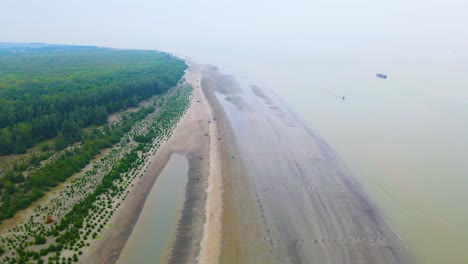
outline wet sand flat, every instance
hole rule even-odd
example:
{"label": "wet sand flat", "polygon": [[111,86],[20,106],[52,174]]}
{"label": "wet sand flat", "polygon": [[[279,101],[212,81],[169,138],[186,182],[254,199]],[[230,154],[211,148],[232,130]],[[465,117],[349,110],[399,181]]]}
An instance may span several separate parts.
{"label": "wet sand flat", "polygon": [[[221,255],[221,263],[412,263],[412,258],[404,244],[400,241],[379,212],[369,200],[350,171],[343,162],[323,140],[306,127],[296,115],[274,95],[264,89],[219,73],[214,67],[204,67],[202,87],[206,92],[211,103],[220,115],[220,129],[231,130],[232,134],[226,133],[226,137],[221,139],[221,150],[225,155],[223,159],[224,206],[223,217],[223,243]],[[229,229],[237,232],[237,238],[232,238]],[[228,167],[237,167],[237,171]],[[226,158],[229,162],[226,168]]]}

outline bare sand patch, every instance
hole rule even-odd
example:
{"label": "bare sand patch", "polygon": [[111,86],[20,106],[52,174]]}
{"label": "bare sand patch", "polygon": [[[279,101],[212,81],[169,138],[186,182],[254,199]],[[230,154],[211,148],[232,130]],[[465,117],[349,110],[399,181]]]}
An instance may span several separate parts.
{"label": "bare sand patch", "polygon": [[200,253],[198,259],[200,263],[218,263],[220,254],[221,245],[222,223],[222,212],[223,208],[222,199],[222,190],[223,190],[221,174],[221,164],[220,159],[221,157],[218,138],[220,139],[217,126],[217,121],[214,115],[213,110],[208,101],[203,90],[201,91],[202,99],[208,109],[209,119],[213,121],[209,123],[209,134],[213,140],[210,143],[210,166],[207,193],[207,200],[205,208],[206,221],[204,225],[204,229]]}

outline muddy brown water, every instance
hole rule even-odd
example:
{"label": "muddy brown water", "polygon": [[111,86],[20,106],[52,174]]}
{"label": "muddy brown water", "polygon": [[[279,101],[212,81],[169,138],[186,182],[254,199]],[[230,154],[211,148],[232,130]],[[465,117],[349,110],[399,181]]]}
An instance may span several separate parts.
{"label": "muddy brown water", "polygon": [[[426,53],[411,49],[407,50],[386,46],[386,53],[382,53],[375,47],[320,48],[313,45],[309,47],[298,46],[296,50],[283,51],[267,47],[249,50],[232,49],[227,52],[208,52],[193,50],[189,54],[196,60],[218,66],[223,72],[234,75],[239,81],[248,80],[262,89],[275,91],[311,130],[322,137],[353,172],[359,182],[387,220],[409,246],[421,263],[468,263],[468,179],[467,175],[468,143],[468,76],[466,72],[468,53],[462,51],[455,53],[445,50],[435,50]],[[389,75],[386,80],[376,78],[375,74],[380,71]]]}

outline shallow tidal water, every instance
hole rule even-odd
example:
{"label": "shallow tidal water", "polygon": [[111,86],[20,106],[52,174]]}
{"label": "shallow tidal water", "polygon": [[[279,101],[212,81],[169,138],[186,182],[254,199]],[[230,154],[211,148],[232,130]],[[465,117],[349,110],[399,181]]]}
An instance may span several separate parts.
{"label": "shallow tidal water", "polygon": [[174,237],[181,210],[183,206],[185,195],[185,191],[188,175],[188,162],[185,156],[177,154],[173,154],[156,181],[145,202],[143,209],[121,254],[118,263],[142,263],[140,264],[164,263],[167,261],[169,250]]}
{"label": "shallow tidal water", "polygon": [[[430,54],[407,51],[404,55],[390,49],[388,54],[382,54],[377,51],[361,49],[312,51],[304,49],[284,54],[267,49],[251,51],[243,50],[236,53],[235,49],[228,52],[211,53],[195,52],[194,60],[220,66],[221,71],[252,82],[277,93],[301,116],[307,125],[325,139],[336,152],[345,160],[367,192],[370,198],[384,214],[387,220],[414,253],[421,263],[468,263],[468,161],[468,67],[468,54],[445,51]],[[387,74],[389,79],[380,79],[375,76],[379,72]]]}
{"label": "shallow tidal water", "polygon": [[[286,99],[299,113],[310,127],[319,133],[345,160],[368,192],[371,198],[383,212],[390,223],[415,254],[421,263],[468,263],[468,170],[468,90],[467,57],[449,52],[445,54],[432,54],[427,57],[410,56],[406,57],[380,55],[364,56],[345,54],[337,58],[331,54],[327,57],[315,57],[316,62],[294,74],[301,76],[299,81],[290,77],[291,84],[269,85]],[[376,78],[375,73],[382,71],[390,76],[385,80]],[[323,68],[326,64],[335,66]],[[339,99],[345,95],[345,100]]]}

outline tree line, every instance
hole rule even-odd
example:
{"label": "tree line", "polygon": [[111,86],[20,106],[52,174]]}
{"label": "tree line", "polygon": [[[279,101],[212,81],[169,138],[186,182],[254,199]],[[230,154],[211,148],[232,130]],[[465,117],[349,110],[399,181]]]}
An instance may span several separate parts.
{"label": "tree line", "polygon": [[184,62],[167,54],[153,51],[124,51],[95,48],[87,51],[68,49],[62,52],[27,52],[23,54],[0,54],[0,155],[15,153],[25,153],[27,149],[39,142],[57,137],[57,148],[61,149],[67,145],[80,139],[82,128],[92,125],[99,125],[105,123],[109,114],[125,108],[136,106],[139,102],[154,95],[163,93],[176,84],[183,74],[186,67]]}

